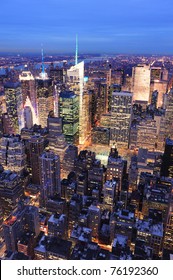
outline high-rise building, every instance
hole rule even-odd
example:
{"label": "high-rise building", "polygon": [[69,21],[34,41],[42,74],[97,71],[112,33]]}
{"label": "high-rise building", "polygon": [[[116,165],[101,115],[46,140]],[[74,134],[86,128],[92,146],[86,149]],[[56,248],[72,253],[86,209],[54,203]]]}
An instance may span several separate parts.
{"label": "high-rise building", "polygon": [[88,209],[88,216],[89,218],[88,222],[88,226],[91,230],[92,228],[92,237],[97,238],[98,238],[99,234],[101,218],[101,210],[99,206],[94,205],[90,205],[90,207]]}
{"label": "high-rise building", "polygon": [[6,100],[6,104],[7,112],[9,118],[11,129],[14,134],[19,134],[21,129],[24,127],[23,105],[22,98],[21,87],[20,83],[15,83],[9,82],[4,85],[4,87]]}
{"label": "high-rise building", "polygon": [[167,95],[166,109],[165,116],[165,136],[170,138],[173,139],[173,89],[171,89],[169,93]]}
{"label": "high-rise building", "polygon": [[44,138],[41,136],[35,135],[31,137],[28,144],[29,146],[29,153],[31,168],[32,177],[32,181],[34,184],[38,184],[42,183],[40,181],[41,176],[40,178],[39,158],[40,156],[44,150],[45,142]]}
{"label": "high-rise building", "polygon": [[26,70],[25,70],[19,75],[19,79],[21,83],[21,87],[22,97],[23,107],[25,110],[25,106],[30,107],[30,111],[32,116],[33,122],[34,124],[38,124],[38,117],[37,98],[36,94],[35,81],[34,77],[30,71]]}
{"label": "high-rise building", "polygon": [[26,167],[26,158],[25,147],[24,143],[21,139],[20,136],[16,136],[8,135],[9,136],[5,136],[0,139],[0,162],[5,170],[9,170],[22,174],[24,170]]}
{"label": "high-rise building", "polygon": [[60,161],[59,156],[51,152],[45,152],[39,156],[39,166],[40,170],[39,172],[40,176],[41,192],[41,199],[43,203],[47,201],[48,197],[52,197],[56,195],[57,193],[61,194],[60,179]]}
{"label": "high-rise building", "polygon": [[115,205],[116,195],[116,190],[117,192],[116,188],[117,184],[115,180],[114,179],[112,180],[107,180],[104,185],[103,191],[104,195],[104,207],[110,210],[111,211],[112,211]]}
{"label": "high-rise building", "polygon": [[42,76],[36,79],[36,88],[38,107],[38,111],[39,123],[42,127],[46,127],[47,125],[47,120],[48,116],[51,111],[54,111],[54,107],[53,88],[52,81],[53,80],[49,79],[46,75],[43,79]]}
{"label": "high-rise building", "polygon": [[67,69],[67,74],[68,84],[71,90],[75,92],[75,94],[79,95],[79,144],[84,144],[84,143],[88,136],[90,132],[87,128],[86,125],[88,123],[89,105],[88,94],[84,93],[84,63],[83,61],[79,63],[78,63],[74,66],[72,66],[68,71]]}
{"label": "high-rise building", "polygon": [[133,86],[132,84],[133,90],[133,101],[137,101],[137,100],[150,102],[149,101],[150,95],[150,65],[141,64],[134,67],[133,66],[132,73],[132,80]]}
{"label": "high-rise building", "polygon": [[112,95],[111,114],[110,135],[110,143],[111,145],[115,143],[119,147],[123,147],[128,148],[129,144],[130,127],[131,123],[132,103],[132,93],[128,92],[113,92]]}
{"label": "high-rise building", "polygon": [[65,137],[62,133],[62,118],[54,117],[49,117],[47,121],[48,123],[48,136],[50,152],[51,150],[54,154],[60,156],[61,174],[62,179],[65,175],[64,173],[63,175],[63,162],[65,153],[68,147],[68,145],[65,139]]}
{"label": "high-rise building", "polygon": [[4,217],[8,217],[11,211],[15,209],[18,203],[23,197],[24,191],[23,186],[23,182],[21,177],[17,174],[8,170],[7,170],[0,173],[0,204],[2,208]]}
{"label": "high-rise building", "polygon": [[65,92],[61,92],[59,98],[59,112],[60,116],[62,119],[62,127],[63,133],[67,142],[72,144],[75,143],[77,144],[78,143],[79,131],[79,96],[78,96],[71,91],[63,91]]}
{"label": "high-rise building", "polygon": [[173,178],[173,140],[172,140],[168,138],[166,140],[165,149],[162,159],[161,172],[161,176],[172,178]]}
{"label": "high-rise building", "polygon": [[115,148],[111,148],[110,155],[109,153],[107,168],[106,175],[106,179],[109,180],[115,179],[117,181],[117,185],[118,191],[121,191],[122,187],[122,185],[123,179],[126,173],[127,166],[127,162],[120,156],[119,157],[118,152]]}

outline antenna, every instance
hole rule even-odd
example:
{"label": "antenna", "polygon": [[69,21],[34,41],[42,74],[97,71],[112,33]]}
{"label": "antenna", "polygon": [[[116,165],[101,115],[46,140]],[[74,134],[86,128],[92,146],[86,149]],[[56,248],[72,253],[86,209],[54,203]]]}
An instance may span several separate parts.
{"label": "antenna", "polygon": [[75,65],[79,64],[78,63],[78,35],[76,35],[76,48],[75,61]]}
{"label": "antenna", "polygon": [[42,75],[44,78],[45,72],[44,61],[44,57],[43,44],[42,47],[41,51],[42,59]]}

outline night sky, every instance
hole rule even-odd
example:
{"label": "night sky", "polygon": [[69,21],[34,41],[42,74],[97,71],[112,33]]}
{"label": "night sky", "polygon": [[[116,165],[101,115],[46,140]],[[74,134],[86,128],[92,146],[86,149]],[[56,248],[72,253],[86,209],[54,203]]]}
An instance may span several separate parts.
{"label": "night sky", "polygon": [[172,0],[112,0],[46,0],[1,0],[0,7],[0,51],[31,52],[39,52],[42,43],[46,52],[58,52],[56,53],[68,52],[73,53],[75,48],[75,37],[78,33],[79,43],[79,53],[85,52],[90,53],[105,53],[162,54],[173,54],[173,4]]}

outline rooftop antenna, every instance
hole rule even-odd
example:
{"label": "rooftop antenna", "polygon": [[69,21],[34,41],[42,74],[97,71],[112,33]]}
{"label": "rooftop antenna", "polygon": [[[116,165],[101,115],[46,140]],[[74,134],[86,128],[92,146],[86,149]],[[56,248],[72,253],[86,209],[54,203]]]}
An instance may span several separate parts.
{"label": "rooftop antenna", "polygon": [[79,64],[78,63],[78,35],[76,35],[76,48],[75,61],[75,65]]}

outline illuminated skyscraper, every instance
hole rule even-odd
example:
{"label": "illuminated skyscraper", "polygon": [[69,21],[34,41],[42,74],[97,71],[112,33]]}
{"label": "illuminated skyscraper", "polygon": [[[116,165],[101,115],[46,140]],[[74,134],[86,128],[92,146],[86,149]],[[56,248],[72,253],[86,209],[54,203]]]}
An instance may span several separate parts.
{"label": "illuminated skyscraper", "polygon": [[132,80],[133,86],[132,84],[133,90],[133,101],[140,100],[149,102],[150,94],[150,65],[140,64],[132,68]]}
{"label": "illuminated skyscraper", "polygon": [[24,170],[26,167],[26,160],[25,147],[24,143],[20,138],[19,136],[14,136],[8,135],[10,136],[5,136],[0,139],[0,162],[5,170],[9,170],[22,174]]}
{"label": "illuminated skyscraper", "polygon": [[15,209],[19,201],[22,199],[23,195],[23,184],[22,179],[17,173],[7,170],[0,173],[0,204],[2,208],[4,217],[8,217],[11,211]]}
{"label": "illuminated skyscraper", "polygon": [[75,94],[79,95],[79,144],[84,144],[84,143],[88,136],[90,132],[88,127],[86,127],[86,123],[87,125],[89,121],[89,98],[87,94],[84,94],[84,61],[78,63],[78,42],[76,37],[76,51],[75,62],[75,66],[73,66],[68,70],[67,71],[67,77],[68,83],[67,83],[70,89],[71,90],[75,92]]}
{"label": "illuminated skyscraper", "polygon": [[127,148],[129,145],[129,137],[131,121],[132,103],[132,93],[128,92],[113,92],[112,94],[111,115],[110,136],[110,143],[111,145],[115,143],[119,147],[123,147]]}
{"label": "illuminated skyscraper", "polygon": [[48,198],[48,197],[52,197],[56,195],[57,193],[61,194],[60,183],[60,161],[59,156],[58,156],[51,152],[45,152],[39,157],[40,177],[40,183],[42,187],[41,192],[41,194],[42,200],[46,202]]}
{"label": "illuminated skyscraper", "polygon": [[79,96],[78,96],[71,91],[65,91],[60,93],[59,104],[59,108],[60,116],[62,119],[62,123],[63,133],[68,144],[69,143],[78,143],[79,131]]}
{"label": "illuminated skyscraper", "polygon": [[33,135],[29,141],[29,152],[31,167],[32,178],[32,182],[35,184],[39,184],[41,183],[40,180],[41,176],[40,178],[39,158],[40,156],[44,150],[44,137],[39,136],[35,135],[34,137]]}
{"label": "illuminated skyscraper", "polygon": [[60,158],[61,172],[61,176],[63,179],[63,168],[62,170],[63,161],[66,150],[68,147],[66,140],[65,142],[65,137],[62,133],[62,118],[54,117],[50,117],[47,119],[48,127],[48,136],[50,152],[51,150],[54,154],[59,156]]}
{"label": "illuminated skyscraper", "polygon": [[39,123],[42,127],[46,127],[47,125],[47,120],[48,116],[51,111],[54,111],[54,104],[53,93],[53,89],[52,80],[47,77],[43,78],[41,77],[36,79],[36,88],[38,104],[38,109]]}
{"label": "illuminated skyscraper", "polygon": [[23,104],[23,108],[28,107],[30,107],[32,117],[33,121],[34,124],[38,124],[38,114],[37,101],[35,84],[35,80],[31,72],[24,70],[26,71],[22,71],[21,75],[19,75],[19,79],[21,83],[22,99]]}
{"label": "illuminated skyscraper", "polygon": [[24,127],[23,107],[21,88],[21,87],[20,83],[17,83],[7,82],[4,87],[6,100],[7,113],[9,118],[11,127],[14,134],[19,134],[21,129]]}

